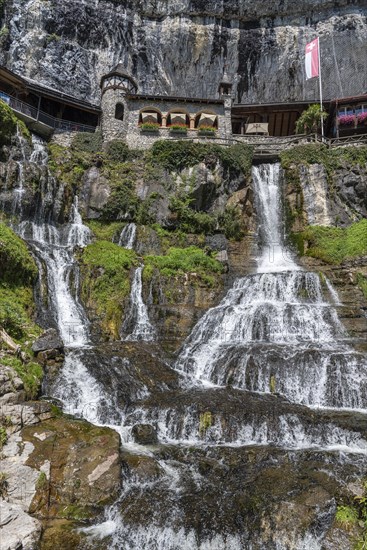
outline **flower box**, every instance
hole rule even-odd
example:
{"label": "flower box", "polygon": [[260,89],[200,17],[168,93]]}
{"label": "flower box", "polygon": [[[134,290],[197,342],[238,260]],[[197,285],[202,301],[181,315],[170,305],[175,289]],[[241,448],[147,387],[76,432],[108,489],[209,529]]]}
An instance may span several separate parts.
{"label": "flower box", "polygon": [[363,112],[363,113],[358,114],[357,118],[358,124],[363,124],[367,125],[367,112]]}
{"label": "flower box", "polygon": [[201,136],[208,136],[212,137],[216,135],[216,130],[214,127],[210,126],[201,126],[198,130],[198,135]]}
{"label": "flower box", "polygon": [[186,135],[188,130],[186,125],[173,125],[169,127],[171,135],[172,134],[182,134]]}
{"label": "flower box", "polygon": [[159,132],[160,126],[159,124],[155,123],[143,123],[140,125],[140,129],[142,133],[152,133],[156,134]]}
{"label": "flower box", "polygon": [[356,119],[354,115],[340,115],[338,118],[338,122],[340,126],[353,126],[355,123]]}

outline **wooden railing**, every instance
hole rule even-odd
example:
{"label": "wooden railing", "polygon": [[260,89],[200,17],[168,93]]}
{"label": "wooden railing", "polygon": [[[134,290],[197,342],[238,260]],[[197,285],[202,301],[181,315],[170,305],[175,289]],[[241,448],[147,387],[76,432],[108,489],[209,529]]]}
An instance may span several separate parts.
{"label": "wooden railing", "polygon": [[40,122],[51,128],[57,132],[95,132],[96,128],[92,126],[64,120],[56,118],[18,99],[7,95],[8,99],[1,98],[15,111],[32,118],[36,122]]}

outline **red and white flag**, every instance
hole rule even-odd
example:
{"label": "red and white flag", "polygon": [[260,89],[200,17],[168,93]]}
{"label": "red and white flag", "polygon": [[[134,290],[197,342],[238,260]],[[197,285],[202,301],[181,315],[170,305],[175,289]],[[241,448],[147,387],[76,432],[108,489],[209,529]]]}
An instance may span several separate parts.
{"label": "red and white flag", "polygon": [[310,79],[319,76],[319,38],[316,38],[311,42],[306,45],[305,54],[305,63],[306,79]]}

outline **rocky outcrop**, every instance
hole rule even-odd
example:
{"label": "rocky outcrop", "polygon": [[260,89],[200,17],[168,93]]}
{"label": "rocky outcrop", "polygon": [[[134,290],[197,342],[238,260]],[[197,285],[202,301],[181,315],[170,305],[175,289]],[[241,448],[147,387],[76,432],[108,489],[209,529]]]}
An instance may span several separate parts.
{"label": "rocky outcrop", "polygon": [[25,513],[20,505],[12,504],[2,500],[0,503],[0,511],[1,543],[2,547],[7,550],[33,550],[38,542],[40,538],[42,527],[41,522]]}
{"label": "rocky outcrop", "polygon": [[144,0],[138,3],[127,0],[88,0],[82,3],[71,0],[65,2],[33,0],[25,4],[20,0],[6,0],[4,24],[8,30],[0,57],[0,62],[14,71],[55,88],[96,102],[100,100],[99,84],[101,76],[121,60],[139,83],[140,91],[194,97],[216,97],[218,84],[225,65],[234,80],[236,101],[243,103],[313,99],[318,96],[317,81],[305,81],[303,65],[305,43],[320,35],[324,77],[324,97],[349,96],[364,92],[367,88],[364,46],[367,34],[366,9],[363,0],[351,4],[348,0],[330,0],[321,4],[315,0],[270,2],[186,0]]}
{"label": "rocky outcrop", "polygon": [[[301,161],[296,164],[291,164],[285,172],[286,178],[286,197],[289,214],[288,219],[292,231],[296,232],[300,231],[307,225],[336,226],[347,226],[354,222],[367,217],[367,168],[365,164],[353,163],[341,160],[328,171],[324,165],[316,163],[310,164]],[[334,161],[330,153],[330,163]]]}

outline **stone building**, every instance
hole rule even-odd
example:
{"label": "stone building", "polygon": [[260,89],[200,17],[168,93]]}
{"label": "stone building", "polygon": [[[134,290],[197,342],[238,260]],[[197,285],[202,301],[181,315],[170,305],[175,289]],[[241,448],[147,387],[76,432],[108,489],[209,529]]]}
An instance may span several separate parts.
{"label": "stone building", "polygon": [[101,102],[102,114],[101,126],[104,140],[124,139],[131,148],[147,148],[155,141],[159,139],[196,138],[217,138],[226,140],[232,137],[231,111],[232,107],[232,84],[226,74],[219,85],[219,99],[193,98],[139,94],[136,82],[125,70],[122,64],[119,64],[101,78],[102,98]]}

